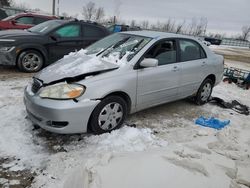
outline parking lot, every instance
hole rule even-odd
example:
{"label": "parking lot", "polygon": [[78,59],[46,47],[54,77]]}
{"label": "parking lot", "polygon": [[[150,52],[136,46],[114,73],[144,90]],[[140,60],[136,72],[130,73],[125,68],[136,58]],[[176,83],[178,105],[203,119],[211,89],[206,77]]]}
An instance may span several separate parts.
{"label": "parking lot", "polygon": [[[76,168],[84,164],[84,161],[94,158],[100,159],[103,155],[108,153],[115,157],[121,153],[128,153],[149,151],[155,149],[167,151],[169,156],[174,157],[169,162],[188,171],[189,173],[208,178],[213,182],[220,182],[221,187],[229,187],[234,188],[243,187],[250,187],[250,180],[249,176],[250,172],[250,136],[249,116],[239,114],[229,109],[223,109],[210,103],[203,106],[198,106],[194,104],[188,99],[159,106],[130,115],[126,123],[122,129],[98,136],[86,134],[72,135],[61,135],[49,133],[43,130],[34,128],[31,123],[26,117],[26,112],[23,103],[23,92],[24,88],[31,79],[33,74],[20,73],[14,67],[0,67],[0,129],[0,187],[26,187],[31,185],[34,187],[62,187],[64,183]],[[212,96],[220,97],[227,101],[237,100],[250,107],[250,91],[242,89],[233,84],[229,84],[221,82],[214,90]],[[224,120],[231,120],[231,125],[219,131],[213,129],[205,128],[195,125],[194,120],[201,116],[210,117],[215,117]],[[250,70],[249,64],[245,62],[226,60],[226,65],[238,67]],[[220,174],[220,181],[216,178]],[[136,126],[129,127],[132,123]],[[183,164],[188,163],[188,167]]]}

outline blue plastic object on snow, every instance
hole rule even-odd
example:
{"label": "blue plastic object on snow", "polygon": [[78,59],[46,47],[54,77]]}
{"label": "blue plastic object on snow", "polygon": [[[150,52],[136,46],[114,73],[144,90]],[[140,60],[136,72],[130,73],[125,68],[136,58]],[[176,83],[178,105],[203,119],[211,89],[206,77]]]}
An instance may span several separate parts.
{"label": "blue plastic object on snow", "polygon": [[212,128],[219,130],[223,128],[229,124],[230,124],[230,120],[220,121],[220,120],[213,117],[209,118],[208,119],[202,116],[200,117],[197,119],[196,119],[195,123],[199,125],[207,127]]}

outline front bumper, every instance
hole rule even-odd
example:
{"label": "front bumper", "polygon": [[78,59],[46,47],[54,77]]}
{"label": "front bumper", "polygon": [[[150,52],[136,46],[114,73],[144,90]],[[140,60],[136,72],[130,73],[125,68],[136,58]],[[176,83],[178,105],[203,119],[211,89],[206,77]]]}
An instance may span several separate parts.
{"label": "front bumper", "polygon": [[9,52],[0,52],[0,65],[16,65],[16,55],[15,50],[13,50]]}
{"label": "front bumper", "polygon": [[82,133],[87,132],[87,128],[88,122],[92,112],[96,106],[100,101],[96,100],[86,100],[75,102],[72,100],[60,100],[42,99],[35,95],[31,96],[31,91],[29,91],[29,87],[26,87],[24,95],[24,101],[29,119],[35,124],[48,131],[61,134],[67,134]]}

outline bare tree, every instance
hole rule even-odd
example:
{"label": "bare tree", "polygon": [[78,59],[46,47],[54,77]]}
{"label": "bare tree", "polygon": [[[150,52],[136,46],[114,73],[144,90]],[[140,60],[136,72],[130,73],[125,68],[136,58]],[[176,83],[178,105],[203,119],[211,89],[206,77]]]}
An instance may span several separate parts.
{"label": "bare tree", "polygon": [[105,16],[105,12],[103,7],[98,7],[100,8],[97,8],[95,17],[95,21],[100,22],[101,22],[101,21]]}
{"label": "bare tree", "polygon": [[68,13],[64,12],[63,13],[62,11],[61,16],[65,18],[69,18],[70,17]]}
{"label": "bare tree", "polygon": [[114,4],[114,20],[115,24],[117,21],[118,23],[121,18],[120,17],[120,9],[122,4],[121,0],[113,0]]}
{"label": "bare tree", "polygon": [[182,31],[185,25],[185,21],[186,23],[185,19],[184,21],[177,24],[176,29],[176,33],[181,33],[184,31]]}
{"label": "bare tree", "polygon": [[25,3],[17,3],[13,2],[11,6],[18,9],[26,10],[30,9],[28,4],[24,2]]}
{"label": "bare tree", "polygon": [[247,40],[249,38],[250,34],[250,25],[248,26],[243,26],[242,28],[242,32],[241,39],[243,40]]}
{"label": "bare tree", "polygon": [[8,6],[8,7],[12,5],[13,1],[11,0],[0,0],[0,8],[4,6]]}
{"label": "bare tree", "polygon": [[132,26],[132,28],[136,26],[136,21],[134,20],[132,20],[130,26],[131,28]]}
{"label": "bare tree", "polygon": [[202,19],[201,17],[198,21],[197,18],[192,18],[192,20],[190,24],[189,24],[186,32],[187,34],[196,36],[205,35],[207,27],[207,22],[208,24],[207,18],[202,17]]}
{"label": "bare tree", "polygon": [[149,21],[145,20],[143,22],[142,20],[141,27],[144,29],[148,29],[149,27]]}
{"label": "bare tree", "polygon": [[91,2],[88,2],[84,7],[83,5],[83,9],[82,14],[86,20],[92,20],[94,17],[96,12],[95,3]]}
{"label": "bare tree", "polygon": [[194,33],[195,27],[197,26],[197,22],[196,18],[192,18],[192,20],[190,24],[188,29],[188,33],[189,35],[193,35]]}
{"label": "bare tree", "polygon": [[205,35],[207,26],[207,19],[205,18],[200,18],[199,22],[197,24],[193,34],[196,36]]}

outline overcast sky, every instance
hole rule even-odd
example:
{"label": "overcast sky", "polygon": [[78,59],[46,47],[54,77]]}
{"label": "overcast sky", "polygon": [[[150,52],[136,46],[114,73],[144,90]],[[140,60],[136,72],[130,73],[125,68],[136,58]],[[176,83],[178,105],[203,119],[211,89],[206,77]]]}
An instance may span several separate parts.
{"label": "overcast sky", "polygon": [[[189,21],[193,18],[207,17],[208,21],[208,31],[217,31],[230,34],[240,32],[243,25],[250,25],[250,0],[92,0],[98,6],[104,7],[106,14],[110,16],[114,14],[116,8],[120,6],[120,17],[125,20],[148,20],[152,23],[156,23],[158,21],[163,21],[169,18],[180,20],[184,20]],[[60,0],[60,12],[66,12],[71,15],[79,14],[79,19],[81,16],[82,6],[91,0]],[[18,3],[26,3],[31,8],[39,8],[50,13],[52,9],[52,0],[14,0]]]}

